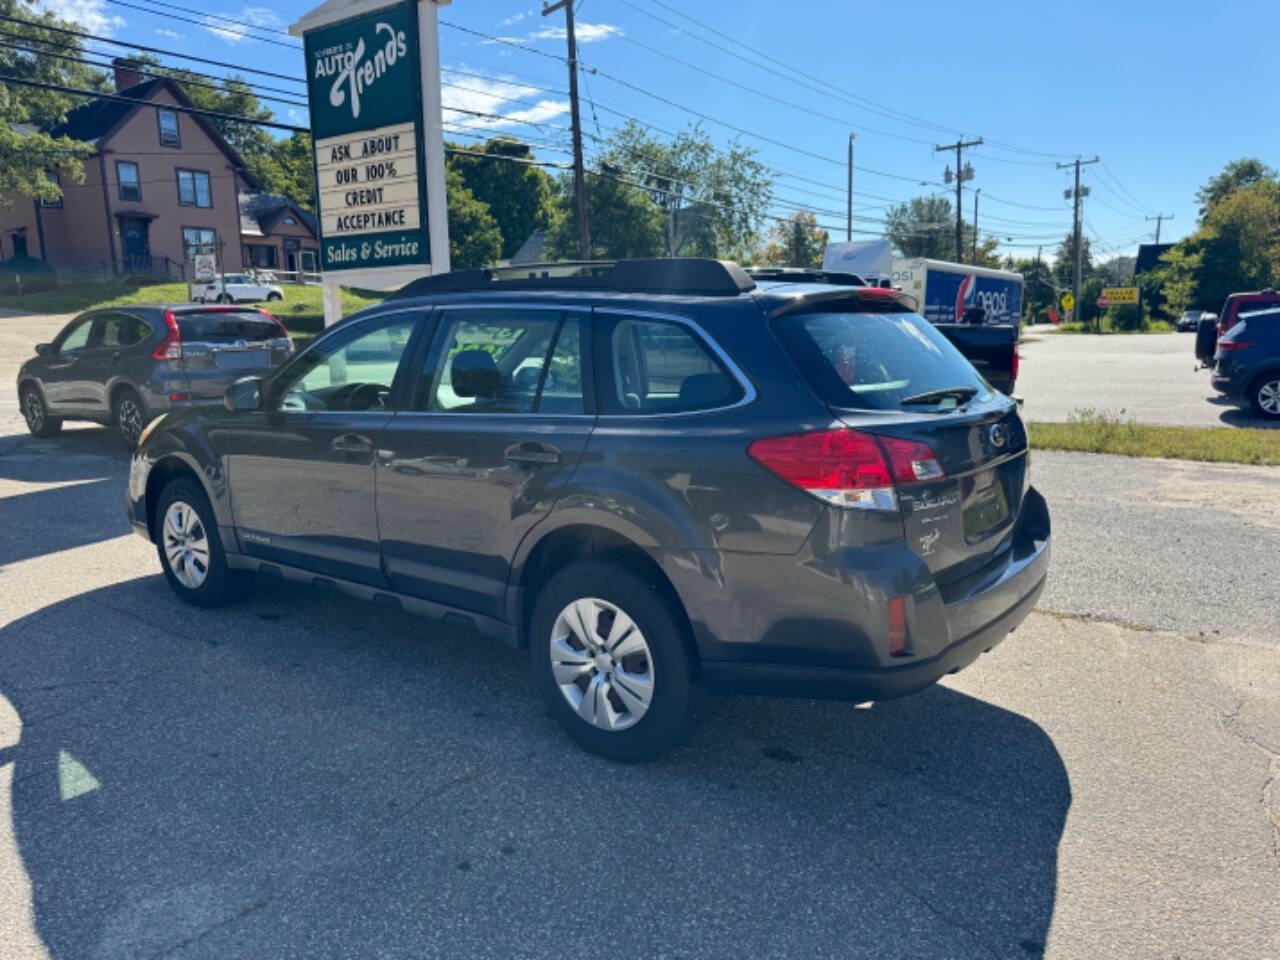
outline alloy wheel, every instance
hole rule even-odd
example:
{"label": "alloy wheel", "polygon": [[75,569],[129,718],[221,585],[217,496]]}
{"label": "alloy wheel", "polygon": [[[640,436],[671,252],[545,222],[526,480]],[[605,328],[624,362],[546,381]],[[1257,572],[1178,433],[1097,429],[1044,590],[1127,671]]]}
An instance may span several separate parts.
{"label": "alloy wheel", "polygon": [[44,412],[43,405],[39,396],[33,388],[25,394],[23,405],[23,414],[29,428],[32,432],[38,432],[42,429],[44,422]]}
{"label": "alloy wheel", "polygon": [[1262,410],[1271,415],[1280,415],[1280,378],[1262,384],[1259,388],[1257,394],[1258,403]]}
{"label": "alloy wheel", "polygon": [[636,623],[618,606],[599,598],[581,598],[566,605],[556,618],[551,632],[549,651],[554,679],[562,695],[581,719],[599,729],[614,732],[630,728],[643,717],[651,705],[654,689],[654,668],[649,646]]}
{"label": "alloy wheel", "polygon": [[209,570],[210,550],[207,532],[196,510],[190,504],[176,499],[167,509],[164,517],[162,533],[165,557],[174,576],[183,586],[194,590],[202,586],[207,578]]}
{"label": "alloy wheel", "polygon": [[137,402],[131,397],[127,395],[120,399],[117,405],[117,420],[120,431],[125,440],[132,446],[137,445],[143,426],[141,410]]}

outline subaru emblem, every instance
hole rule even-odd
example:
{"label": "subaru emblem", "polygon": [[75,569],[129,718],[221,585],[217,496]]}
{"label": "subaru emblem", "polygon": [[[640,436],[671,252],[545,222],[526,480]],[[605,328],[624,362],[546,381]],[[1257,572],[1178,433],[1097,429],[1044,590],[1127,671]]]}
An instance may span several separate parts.
{"label": "subaru emblem", "polygon": [[992,425],[989,430],[989,437],[991,444],[995,447],[1001,447],[1005,444],[1006,438],[1006,431],[1004,425],[998,423]]}

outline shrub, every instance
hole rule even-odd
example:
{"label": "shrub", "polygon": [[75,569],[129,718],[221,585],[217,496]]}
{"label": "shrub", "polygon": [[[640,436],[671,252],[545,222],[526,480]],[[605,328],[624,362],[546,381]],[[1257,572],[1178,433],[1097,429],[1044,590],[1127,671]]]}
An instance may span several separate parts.
{"label": "shrub", "polygon": [[12,294],[46,291],[57,287],[57,277],[53,268],[43,260],[29,257],[19,257],[0,263],[0,294]]}

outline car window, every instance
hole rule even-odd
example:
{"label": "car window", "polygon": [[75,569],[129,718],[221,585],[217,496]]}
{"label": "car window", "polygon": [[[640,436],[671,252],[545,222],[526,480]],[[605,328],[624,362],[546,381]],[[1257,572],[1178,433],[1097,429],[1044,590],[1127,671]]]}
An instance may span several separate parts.
{"label": "car window", "polygon": [[349,330],[337,333],[300,356],[297,361],[283,370],[272,386],[272,397],[276,408],[285,412],[321,411],[372,411],[389,409],[391,390],[397,370],[418,318],[407,314],[369,321]]}
{"label": "car window", "polygon": [[73,322],[61,335],[57,344],[57,349],[61,352],[82,349],[87,345],[93,322],[94,317],[85,317]]}
{"label": "car window", "polygon": [[990,400],[993,390],[962,354],[929,322],[915,312],[885,308],[873,312],[863,303],[851,304],[847,312],[832,310],[783,316],[774,322],[774,329],[810,386],[823,401],[835,407],[872,410],[899,410],[905,398],[955,387],[973,387],[977,401]]}
{"label": "car window", "polygon": [[548,412],[583,413],[581,341],[576,318],[565,327],[573,332],[556,343],[563,316],[556,311],[497,309],[480,311],[444,311],[421,378],[415,409],[431,412],[482,413],[533,413],[537,408],[540,390],[548,390]]}
{"label": "car window", "polygon": [[727,406],[742,400],[744,389],[694,332],[683,324],[667,321],[622,318],[614,321],[607,334],[609,386],[605,391],[604,410],[611,413],[662,413],[687,412]]}
{"label": "car window", "polygon": [[99,332],[95,337],[96,344],[105,348],[117,348],[133,346],[142,339],[137,318],[127,314],[108,314],[99,318],[100,327]]}
{"label": "car window", "polygon": [[254,309],[243,310],[189,311],[178,312],[176,318],[182,341],[216,344],[234,344],[241,341],[263,341],[284,338],[286,335],[275,321]]}

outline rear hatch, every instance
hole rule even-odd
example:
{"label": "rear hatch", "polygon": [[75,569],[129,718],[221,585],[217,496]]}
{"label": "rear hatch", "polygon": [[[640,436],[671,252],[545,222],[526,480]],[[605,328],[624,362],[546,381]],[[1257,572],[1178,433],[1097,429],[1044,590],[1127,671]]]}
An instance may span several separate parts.
{"label": "rear hatch", "polygon": [[892,462],[895,450],[914,450],[916,480],[904,482],[895,468],[897,504],[908,544],[942,584],[967,576],[992,561],[1009,546],[1028,483],[1027,435],[1015,403],[995,390],[939,331],[900,301],[878,296],[815,304],[805,310],[775,318],[774,328],[809,384],[847,428],[876,437]]}
{"label": "rear hatch", "polygon": [[[255,308],[211,308],[177,312],[175,318],[181,347],[180,368],[192,376],[192,395],[221,396],[221,385],[240,376],[265,372],[283,362],[292,351],[292,343],[283,325],[266,313]],[[201,380],[208,381],[209,391],[201,391],[199,385]]]}

